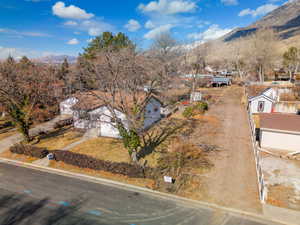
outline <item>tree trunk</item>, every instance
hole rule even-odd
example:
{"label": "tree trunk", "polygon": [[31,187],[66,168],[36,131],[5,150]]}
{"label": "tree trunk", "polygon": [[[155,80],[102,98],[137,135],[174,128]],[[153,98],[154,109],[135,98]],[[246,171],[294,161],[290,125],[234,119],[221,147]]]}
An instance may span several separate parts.
{"label": "tree trunk", "polygon": [[131,158],[132,162],[137,163],[138,162],[137,155],[137,151],[135,150],[133,150],[131,154]]}
{"label": "tree trunk", "polygon": [[26,143],[29,143],[31,140],[31,138],[29,134],[29,130],[27,129],[22,130],[21,132]]}
{"label": "tree trunk", "polygon": [[190,100],[191,105],[192,104],[194,99],[193,99],[195,91],[196,81],[196,75],[193,75],[192,91],[191,93]]}
{"label": "tree trunk", "polygon": [[261,64],[259,67],[259,78],[261,83],[265,82],[264,81],[263,67]]}
{"label": "tree trunk", "polygon": [[292,72],[293,71],[289,70],[289,74],[290,80],[291,81],[293,77]]}

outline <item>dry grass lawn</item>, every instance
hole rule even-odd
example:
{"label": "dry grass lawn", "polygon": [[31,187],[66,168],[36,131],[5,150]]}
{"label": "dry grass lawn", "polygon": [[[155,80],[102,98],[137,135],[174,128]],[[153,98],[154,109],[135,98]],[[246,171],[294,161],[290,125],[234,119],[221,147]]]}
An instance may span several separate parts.
{"label": "dry grass lawn", "polygon": [[[98,159],[103,160],[114,162],[121,162],[130,163],[130,158],[128,152],[124,147],[122,141],[118,139],[99,137],[100,138],[96,138],[88,140],[70,150],[71,151],[75,153],[84,154]],[[147,160],[147,165],[152,167],[156,167],[157,163],[157,159],[159,158],[159,153],[155,152],[151,154],[147,156],[146,156],[144,160]]]}
{"label": "dry grass lawn", "polygon": [[38,147],[43,147],[48,149],[49,150],[61,150],[67,146],[75,142],[80,140],[82,136],[82,134],[76,131],[72,130],[68,130],[63,132],[59,131],[55,131],[50,134],[49,137],[42,139],[41,140],[38,144],[35,145]]}
{"label": "dry grass lawn", "polygon": [[106,138],[102,137],[100,138],[96,138],[88,140],[70,150],[71,151],[76,153],[83,154],[99,159],[108,161],[117,162],[125,162],[129,163],[130,161],[127,150],[123,147],[121,140],[110,138]]}
{"label": "dry grass lawn", "polygon": [[76,173],[80,173],[96,177],[103,178],[120,182],[147,188],[152,189],[154,185],[154,181],[150,179],[133,178],[129,178],[129,177],[117,174],[115,174],[103,171],[99,171],[88,169],[84,169],[74,166],[66,164],[62,162],[50,161],[50,165],[49,166],[53,168],[61,169],[72,172]]}
{"label": "dry grass lawn", "polygon": [[32,163],[34,161],[38,160],[38,158],[28,156],[24,155],[16,154],[12,153],[8,150],[0,154],[0,157],[10,159],[19,161],[27,163]]}

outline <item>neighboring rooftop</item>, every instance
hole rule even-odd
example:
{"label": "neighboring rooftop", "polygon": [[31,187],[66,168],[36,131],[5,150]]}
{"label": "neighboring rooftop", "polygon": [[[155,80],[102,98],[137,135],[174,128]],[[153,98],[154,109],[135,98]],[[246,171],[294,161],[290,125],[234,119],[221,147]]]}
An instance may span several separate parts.
{"label": "neighboring rooftop", "polygon": [[[102,106],[107,105],[107,103],[111,104],[116,108],[121,109],[126,105],[130,107],[135,105],[135,101],[138,105],[143,105],[144,103],[145,98],[147,97],[145,92],[140,92],[138,93],[133,97],[129,94],[124,92],[120,92],[116,93],[114,101],[111,94],[100,91],[91,91],[89,92],[83,92],[75,94],[74,97],[75,97],[79,100],[72,108],[76,110],[88,110],[88,111],[96,109]],[[152,94],[151,97],[153,97],[159,101],[160,101],[156,96]],[[135,96],[136,99],[134,99]]]}
{"label": "neighboring rooftop", "polygon": [[299,132],[300,132],[300,115],[293,114],[269,113],[264,113],[260,114],[255,115],[259,115],[259,120],[260,128],[264,128],[269,129],[286,131]]}

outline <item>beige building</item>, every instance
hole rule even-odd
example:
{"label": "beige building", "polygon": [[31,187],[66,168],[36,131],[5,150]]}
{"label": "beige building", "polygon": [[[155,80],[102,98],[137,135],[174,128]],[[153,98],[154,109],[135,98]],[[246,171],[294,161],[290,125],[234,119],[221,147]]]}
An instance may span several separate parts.
{"label": "beige building", "polygon": [[259,139],[260,147],[264,149],[284,150],[291,152],[300,152],[300,115],[292,114],[279,114],[275,113],[271,114],[267,113],[259,114],[259,127],[260,125]]}

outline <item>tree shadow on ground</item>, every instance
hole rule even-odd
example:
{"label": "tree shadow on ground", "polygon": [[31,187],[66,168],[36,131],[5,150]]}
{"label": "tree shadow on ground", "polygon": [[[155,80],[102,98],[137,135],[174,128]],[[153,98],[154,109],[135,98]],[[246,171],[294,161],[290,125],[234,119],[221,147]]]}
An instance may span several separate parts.
{"label": "tree shadow on ground", "polygon": [[82,204],[86,201],[83,199],[78,199],[70,201],[68,206],[59,205],[55,205],[47,198],[39,200],[30,198],[24,195],[7,194],[0,197],[0,224],[3,225],[95,225],[102,225],[123,224],[121,223],[109,222],[102,218],[93,218],[93,216],[86,213],[80,211]]}
{"label": "tree shadow on ground", "polygon": [[149,155],[155,151],[157,147],[167,140],[169,138],[174,135],[186,125],[186,123],[182,121],[174,120],[168,120],[163,123],[158,125],[153,131],[147,132],[143,137],[143,145],[137,156],[139,160]]}
{"label": "tree shadow on ground", "polygon": [[39,139],[42,140],[50,138],[54,138],[62,135],[66,133],[71,130],[71,127],[64,127],[60,129],[59,129],[49,132],[41,132],[41,135],[39,135]]}

